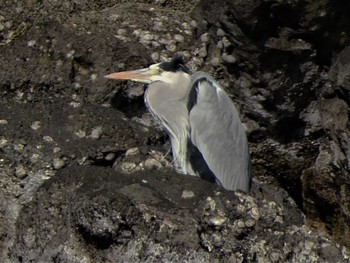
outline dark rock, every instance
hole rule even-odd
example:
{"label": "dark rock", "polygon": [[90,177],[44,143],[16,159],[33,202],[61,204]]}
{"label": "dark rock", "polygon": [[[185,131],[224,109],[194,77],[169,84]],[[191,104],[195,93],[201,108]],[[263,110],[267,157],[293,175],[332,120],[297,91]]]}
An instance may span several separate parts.
{"label": "dark rock", "polygon": [[[16,223],[17,234],[10,252],[10,262],[48,262],[52,261],[67,262],[81,262],[81,260],[91,260],[97,262],[144,262],[165,261],[178,262],[189,261],[214,262],[219,261],[230,262],[233,258],[251,261],[259,260],[273,262],[284,262],[289,260],[297,262],[335,261],[344,263],[342,251],[326,239],[322,238],[303,226],[303,217],[286,193],[276,188],[267,190],[263,184],[252,192],[258,198],[245,194],[225,191],[214,185],[194,177],[176,174],[171,172],[119,174],[108,168],[89,166],[71,166],[64,169],[38,189],[32,201],[23,207]],[[194,195],[190,198],[182,198],[182,190],[191,190]]]}
{"label": "dark rock", "polygon": [[347,91],[350,90],[350,46],[348,46],[342,50],[336,57],[333,62],[329,73],[330,77],[334,82],[337,85],[347,90]]}

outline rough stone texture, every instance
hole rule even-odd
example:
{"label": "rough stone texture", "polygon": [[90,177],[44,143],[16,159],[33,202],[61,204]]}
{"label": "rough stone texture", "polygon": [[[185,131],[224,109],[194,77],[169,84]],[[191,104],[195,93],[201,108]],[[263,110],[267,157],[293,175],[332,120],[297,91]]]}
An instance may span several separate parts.
{"label": "rough stone texture", "polygon": [[[0,230],[1,262],[314,262],[348,262],[350,242],[350,157],[349,110],[350,100],[349,63],[350,5],[348,1],[306,0],[282,2],[257,0],[241,1],[108,1],[5,1],[1,2],[0,19]],[[181,52],[193,70],[203,70],[212,74],[231,95],[246,126],[251,149],[254,172],[253,190],[249,195],[229,192],[195,178],[176,174],[172,169],[167,138],[147,112],[143,103],[143,85],[130,82],[113,82],[102,77],[110,72],[144,67],[172,56],[174,52]]]}
{"label": "rough stone texture", "polygon": [[[31,202],[23,206],[16,223],[16,237],[10,251],[10,262],[97,262],[250,262],[313,262],[328,261],[346,262],[345,256],[338,245],[314,233],[302,223],[303,218],[292,199],[282,190],[261,187],[252,191],[256,197],[245,194],[225,191],[214,185],[193,177],[188,177],[170,172],[121,174],[114,172],[111,168],[73,165],[61,171],[42,185]],[[182,198],[182,192],[191,189],[193,196],[189,198]],[[274,201],[270,196],[273,189]]]}

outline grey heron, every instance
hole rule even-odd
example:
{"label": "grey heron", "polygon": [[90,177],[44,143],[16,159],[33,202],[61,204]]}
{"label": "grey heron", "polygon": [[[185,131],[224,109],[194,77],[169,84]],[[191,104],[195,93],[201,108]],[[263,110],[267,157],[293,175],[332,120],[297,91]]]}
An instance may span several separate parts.
{"label": "grey heron", "polygon": [[201,178],[218,184],[229,190],[236,190],[249,191],[251,183],[250,164],[250,156],[246,134],[238,113],[232,101],[220,85],[209,75],[203,72],[192,73],[184,64],[181,57],[176,56],[170,61],[154,64],[146,68],[137,70],[114,73],[105,76],[111,79],[130,80],[149,84],[144,96],[145,104],[154,117],[166,131],[170,138],[175,166],[185,174],[201,176]]}

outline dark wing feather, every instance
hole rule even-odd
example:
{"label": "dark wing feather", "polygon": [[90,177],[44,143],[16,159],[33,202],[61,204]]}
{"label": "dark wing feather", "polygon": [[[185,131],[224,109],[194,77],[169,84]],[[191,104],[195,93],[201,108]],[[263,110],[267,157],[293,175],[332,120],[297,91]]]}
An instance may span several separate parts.
{"label": "dark wing feather", "polygon": [[[242,124],[237,111],[231,100],[222,88],[208,75],[202,72],[198,72],[192,75],[192,88],[188,105],[189,110],[190,138],[192,144],[197,148],[211,172],[215,175],[217,181],[225,188],[231,190],[238,190],[248,191],[250,187],[250,158],[247,139],[244,128]],[[199,169],[192,166],[195,171]]]}

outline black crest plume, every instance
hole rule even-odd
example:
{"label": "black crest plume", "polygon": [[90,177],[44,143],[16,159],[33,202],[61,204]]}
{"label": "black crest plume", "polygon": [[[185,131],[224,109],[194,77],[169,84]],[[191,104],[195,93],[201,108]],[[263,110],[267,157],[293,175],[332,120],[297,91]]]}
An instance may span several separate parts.
{"label": "black crest plume", "polygon": [[192,73],[189,68],[186,67],[182,56],[178,54],[175,54],[171,60],[167,62],[163,62],[158,66],[165,71],[168,71],[175,72],[180,70],[188,74],[190,74]]}

